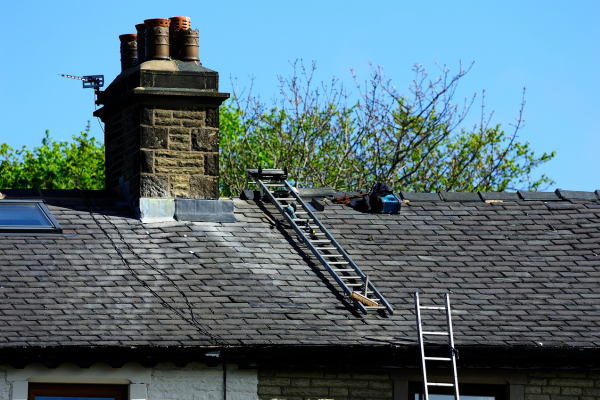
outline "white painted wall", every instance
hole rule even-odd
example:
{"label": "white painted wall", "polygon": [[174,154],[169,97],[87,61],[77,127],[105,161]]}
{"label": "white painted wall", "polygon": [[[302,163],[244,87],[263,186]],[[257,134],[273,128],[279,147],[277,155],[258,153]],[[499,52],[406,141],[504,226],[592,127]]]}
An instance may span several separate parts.
{"label": "white painted wall", "polygon": [[10,393],[10,385],[6,378],[6,368],[4,365],[0,364],[0,399],[9,399]]}
{"label": "white painted wall", "polygon": [[[27,382],[67,383],[99,383],[130,384],[130,400],[223,400],[223,374],[222,365],[215,367],[208,367],[204,364],[192,363],[183,368],[178,368],[171,364],[158,364],[154,369],[146,368],[134,363],[127,364],[120,368],[112,368],[105,364],[97,363],[87,369],[80,368],[73,364],[63,364],[55,369],[49,369],[40,364],[31,364],[22,369],[15,369],[0,364],[0,400],[27,400]],[[257,390],[258,378],[256,370],[240,370],[234,365],[227,365],[227,400],[258,400]]]}
{"label": "white painted wall", "polygon": [[[222,366],[210,368],[202,364],[192,363],[183,368],[177,368],[170,364],[159,364],[153,369],[151,382],[148,388],[148,400],[196,400],[200,399],[213,400],[223,400],[223,375]],[[228,365],[227,372],[227,400],[258,400],[257,390],[258,379],[256,370],[238,370],[235,365]]]}

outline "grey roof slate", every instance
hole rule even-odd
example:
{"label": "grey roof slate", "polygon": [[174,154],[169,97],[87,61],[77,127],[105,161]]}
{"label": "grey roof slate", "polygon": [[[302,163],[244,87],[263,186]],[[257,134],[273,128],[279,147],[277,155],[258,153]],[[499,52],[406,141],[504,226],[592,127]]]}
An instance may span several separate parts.
{"label": "grey roof slate", "polygon": [[594,201],[599,200],[593,192],[577,191],[571,191],[558,189],[554,192],[563,199],[568,200],[575,200]]}
{"label": "grey roof slate", "polygon": [[517,192],[522,199],[528,201],[559,201],[560,199],[557,193],[549,192],[533,192],[520,190]]}
{"label": "grey roof slate", "polygon": [[[444,292],[452,292],[457,345],[517,345],[534,346],[541,341],[546,346],[600,346],[600,201],[520,202],[403,202],[399,215],[362,214],[348,207],[328,202],[318,216],[395,309],[394,315],[356,313],[321,265],[296,240],[292,231],[273,227],[269,219],[277,216],[274,207],[266,203],[234,199],[236,223],[182,222],[142,224],[125,205],[108,201],[95,203],[94,212],[77,199],[48,201],[49,208],[64,229],[74,230],[77,235],[36,237],[0,236],[0,347],[37,346],[125,346],[208,345],[208,338],[161,303],[168,303],[185,318],[191,318],[184,292],[201,327],[231,343],[277,345],[320,344],[377,345],[383,340],[403,344],[402,338],[415,338],[415,328],[412,293],[418,289],[423,303],[442,302]],[[570,207],[552,207],[561,203]],[[433,320],[425,315],[425,324]]]}
{"label": "grey roof slate", "polygon": [[443,200],[438,193],[423,193],[411,192],[401,191],[400,194],[403,200],[414,201],[421,201],[438,202],[442,202]]}
{"label": "grey roof slate", "polygon": [[502,192],[478,192],[480,197],[484,201],[496,200],[509,201],[519,201],[520,199],[518,193]]}
{"label": "grey roof slate", "polygon": [[480,202],[481,199],[478,193],[458,192],[453,192],[441,191],[439,194],[444,201],[463,202]]}

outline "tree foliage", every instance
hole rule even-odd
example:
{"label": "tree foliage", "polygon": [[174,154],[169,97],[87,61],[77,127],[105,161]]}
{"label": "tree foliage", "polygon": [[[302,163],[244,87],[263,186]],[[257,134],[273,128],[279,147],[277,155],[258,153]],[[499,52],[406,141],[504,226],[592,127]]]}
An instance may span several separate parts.
{"label": "tree foliage", "polygon": [[[249,91],[247,95],[235,92],[232,100],[220,108],[220,193],[225,196],[238,195],[245,186],[245,169],[254,167],[277,168],[287,166],[298,187],[330,186],[342,190],[353,190],[370,187],[375,182],[386,181],[393,189],[426,192],[445,191],[500,191],[520,189],[536,190],[553,182],[545,175],[531,180],[532,170],[555,157],[553,152],[536,156],[527,142],[518,141],[518,134],[523,125],[524,99],[515,123],[511,124],[512,133],[507,133],[500,124],[490,125],[492,114],[485,115],[485,90],[481,99],[481,121],[470,130],[462,126],[476,96],[459,104],[454,99],[458,84],[471,68],[462,69],[455,75],[451,75],[448,68],[442,66],[440,76],[431,78],[420,64],[414,67],[415,76],[406,95],[399,94],[380,67],[374,67],[368,80],[361,84],[354,74],[359,99],[352,102],[344,87],[334,78],[329,85],[313,83],[315,64],[306,69],[303,64],[293,63],[293,75],[287,78],[279,77],[280,96],[267,104]],[[89,135],[89,126],[70,142],[55,142],[47,130],[41,146],[30,151],[25,146],[15,151],[5,143],[0,145],[0,188],[104,189],[104,145]]]}
{"label": "tree foliage", "polygon": [[41,147],[35,147],[32,152],[24,146],[20,149],[15,150],[5,143],[0,145],[0,188],[29,188],[52,189],[70,189],[74,188],[87,189],[104,189],[105,183],[105,170],[104,145],[89,135],[90,128],[89,123],[85,130],[78,135],[72,135],[73,142],[62,141],[58,142],[52,139],[47,129]]}
{"label": "tree foliage", "polygon": [[400,95],[380,67],[374,67],[368,81],[361,83],[354,77],[359,95],[358,101],[351,103],[347,91],[334,78],[329,86],[313,84],[315,64],[310,68],[293,63],[293,76],[286,78],[279,77],[280,96],[267,105],[249,91],[247,95],[235,93],[233,99],[221,108],[220,174],[222,195],[237,195],[245,185],[244,169],[253,167],[278,168],[287,166],[298,187],[330,186],[339,189],[354,190],[368,187],[379,181],[385,181],[395,190],[430,192],[439,191],[500,191],[519,189],[535,190],[552,182],[545,174],[535,181],[530,178],[532,170],[553,158],[554,152],[537,157],[526,142],[517,141],[519,131],[523,126],[523,102],[511,134],[506,133],[499,124],[490,127],[491,114],[485,115],[485,91],[482,98],[481,121],[470,130],[462,125],[476,97],[459,104],[453,101],[458,84],[471,68],[462,69],[454,77],[446,67],[441,68],[441,76],[432,79],[421,65],[414,66],[415,77],[407,95]]}

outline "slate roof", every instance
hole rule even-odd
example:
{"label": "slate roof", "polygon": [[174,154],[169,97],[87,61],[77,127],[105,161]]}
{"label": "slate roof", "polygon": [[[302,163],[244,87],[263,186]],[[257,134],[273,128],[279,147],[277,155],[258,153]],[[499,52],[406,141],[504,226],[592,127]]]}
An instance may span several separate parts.
{"label": "slate roof", "polygon": [[[141,284],[141,280],[187,318],[191,315],[180,290],[185,293],[200,326],[234,345],[379,345],[383,343],[411,344],[404,339],[416,337],[412,293],[418,289],[424,302],[442,302],[442,294],[451,291],[457,345],[494,345],[553,346],[600,347],[600,201],[594,200],[475,202],[405,202],[397,215],[363,214],[344,206],[328,203],[324,212],[318,214],[336,238],[394,307],[395,314],[358,314],[337,289],[324,269],[296,242],[291,230],[275,229],[267,217],[276,217],[271,204],[234,199],[236,223],[175,222],[143,225],[125,204],[107,200],[94,202],[94,214],[78,197],[46,200],[50,210],[65,230],[74,230],[77,235],[34,237],[0,236],[0,347],[39,346],[126,346],[209,345],[210,340],[163,305]],[[136,281],[114,246],[114,242],[138,277]]]}

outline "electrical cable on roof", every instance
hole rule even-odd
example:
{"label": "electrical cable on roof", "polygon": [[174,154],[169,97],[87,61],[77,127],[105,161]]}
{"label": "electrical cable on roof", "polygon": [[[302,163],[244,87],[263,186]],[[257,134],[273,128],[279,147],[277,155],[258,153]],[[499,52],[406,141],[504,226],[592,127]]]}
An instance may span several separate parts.
{"label": "electrical cable on roof", "polygon": [[126,245],[129,251],[143,263],[158,273],[170,283],[184,299],[191,317],[186,317],[183,313],[172,306],[156,292],[144,281],[140,278],[138,274],[131,266],[125,257],[123,253],[117,246],[113,239],[101,225],[92,212],[94,208],[98,212],[97,207],[94,207],[84,193],[80,190],[82,198],[90,210],[90,214],[96,225],[110,241],[114,249],[119,255],[128,272],[145,288],[155,297],[160,301],[163,307],[167,308],[196,329],[200,333],[209,337],[212,344],[217,345],[225,345],[229,347],[230,343],[218,335],[214,335],[202,327],[195,318],[192,306],[187,296],[171,278],[163,271],[153,266],[137,254],[131,246],[125,239],[112,221],[103,215],[104,220],[109,223],[117,234],[122,243]]}
{"label": "electrical cable on roof", "polygon": [[[96,116],[98,122],[100,126],[103,133],[104,135],[105,133],[105,131],[101,124],[100,118]],[[94,106],[96,111],[97,111],[97,107],[95,102],[94,101]]]}

